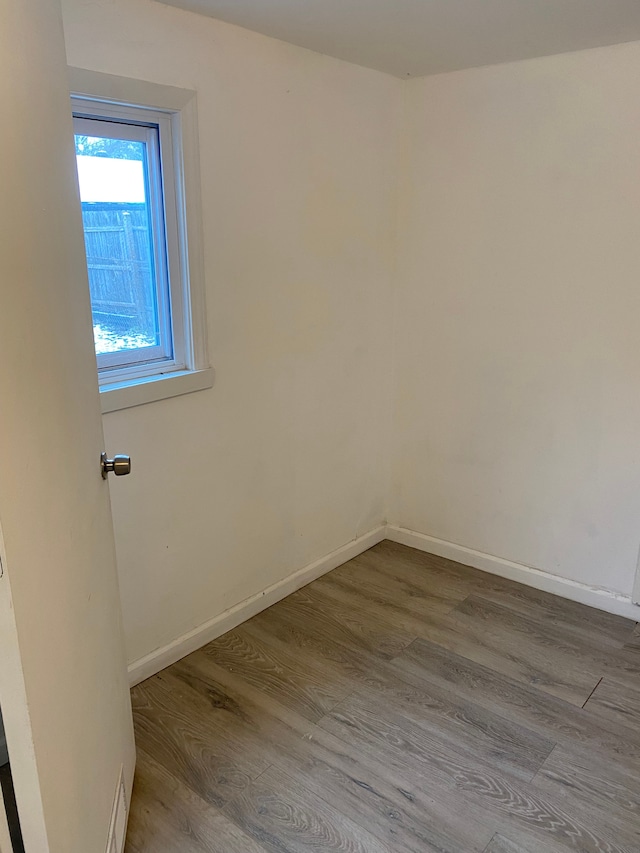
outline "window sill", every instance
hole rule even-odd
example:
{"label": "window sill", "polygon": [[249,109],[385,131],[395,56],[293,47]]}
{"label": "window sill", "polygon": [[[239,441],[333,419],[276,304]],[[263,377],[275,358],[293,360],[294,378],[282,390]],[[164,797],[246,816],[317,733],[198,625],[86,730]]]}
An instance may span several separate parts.
{"label": "window sill", "polygon": [[210,368],[198,370],[182,371],[100,386],[101,409],[104,414],[202,390],[213,387],[214,378],[214,370]]}

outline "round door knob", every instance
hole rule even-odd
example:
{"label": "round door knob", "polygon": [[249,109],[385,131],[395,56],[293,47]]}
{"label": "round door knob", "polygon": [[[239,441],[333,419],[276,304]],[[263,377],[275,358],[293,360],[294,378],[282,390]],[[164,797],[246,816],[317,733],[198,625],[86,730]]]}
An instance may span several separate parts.
{"label": "round door knob", "polygon": [[103,452],[101,455],[101,466],[103,479],[106,479],[109,473],[113,472],[117,476],[124,476],[129,474],[131,470],[131,460],[128,455],[120,454],[116,455],[111,459],[107,458],[107,454]]}

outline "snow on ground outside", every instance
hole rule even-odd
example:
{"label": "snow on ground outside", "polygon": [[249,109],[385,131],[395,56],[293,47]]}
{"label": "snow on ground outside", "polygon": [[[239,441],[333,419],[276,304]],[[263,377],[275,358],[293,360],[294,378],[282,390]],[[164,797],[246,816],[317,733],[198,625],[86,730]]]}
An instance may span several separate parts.
{"label": "snow on ground outside", "polygon": [[98,324],[93,327],[94,334],[95,350],[97,355],[107,353],[133,349],[155,345],[156,341],[142,334],[132,335],[124,335],[107,328],[104,328]]}

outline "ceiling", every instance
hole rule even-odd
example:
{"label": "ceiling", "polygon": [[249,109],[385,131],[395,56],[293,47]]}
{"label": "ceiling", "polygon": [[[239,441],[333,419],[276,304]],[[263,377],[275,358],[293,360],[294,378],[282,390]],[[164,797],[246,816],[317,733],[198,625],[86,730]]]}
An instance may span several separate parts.
{"label": "ceiling", "polygon": [[640,39],[640,0],[160,0],[167,4],[208,15],[312,50],[402,77],[419,76],[624,42]]}

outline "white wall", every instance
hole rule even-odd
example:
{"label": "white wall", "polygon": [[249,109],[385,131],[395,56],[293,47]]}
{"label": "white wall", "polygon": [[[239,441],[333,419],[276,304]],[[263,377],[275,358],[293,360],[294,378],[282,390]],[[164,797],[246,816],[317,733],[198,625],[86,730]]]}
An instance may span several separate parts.
{"label": "white wall", "polygon": [[407,528],[585,583],[631,593],[640,535],[640,43],[414,80],[406,85],[407,153],[401,222],[394,448],[394,484],[390,520]]}
{"label": "white wall", "polygon": [[400,81],[196,15],[145,0],[63,0],[69,65],[198,90],[209,339],[216,380],[214,389],[105,416],[107,449],[132,454],[133,475],[111,485],[129,661],[139,658],[383,522],[388,481],[391,303],[396,178],[394,152],[399,127]]}
{"label": "white wall", "polygon": [[[198,90],[209,334],[216,381],[214,389],[105,416],[108,450],[132,453],[135,474],[111,486],[130,661],[134,661],[384,521],[575,580],[630,594],[640,539],[640,403],[640,350],[635,333],[640,295],[640,43],[402,82],[218,22],[146,0],[63,0],[69,64]],[[390,383],[396,299],[395,404]],[[398,183],[402,200],[396,245]]]}

